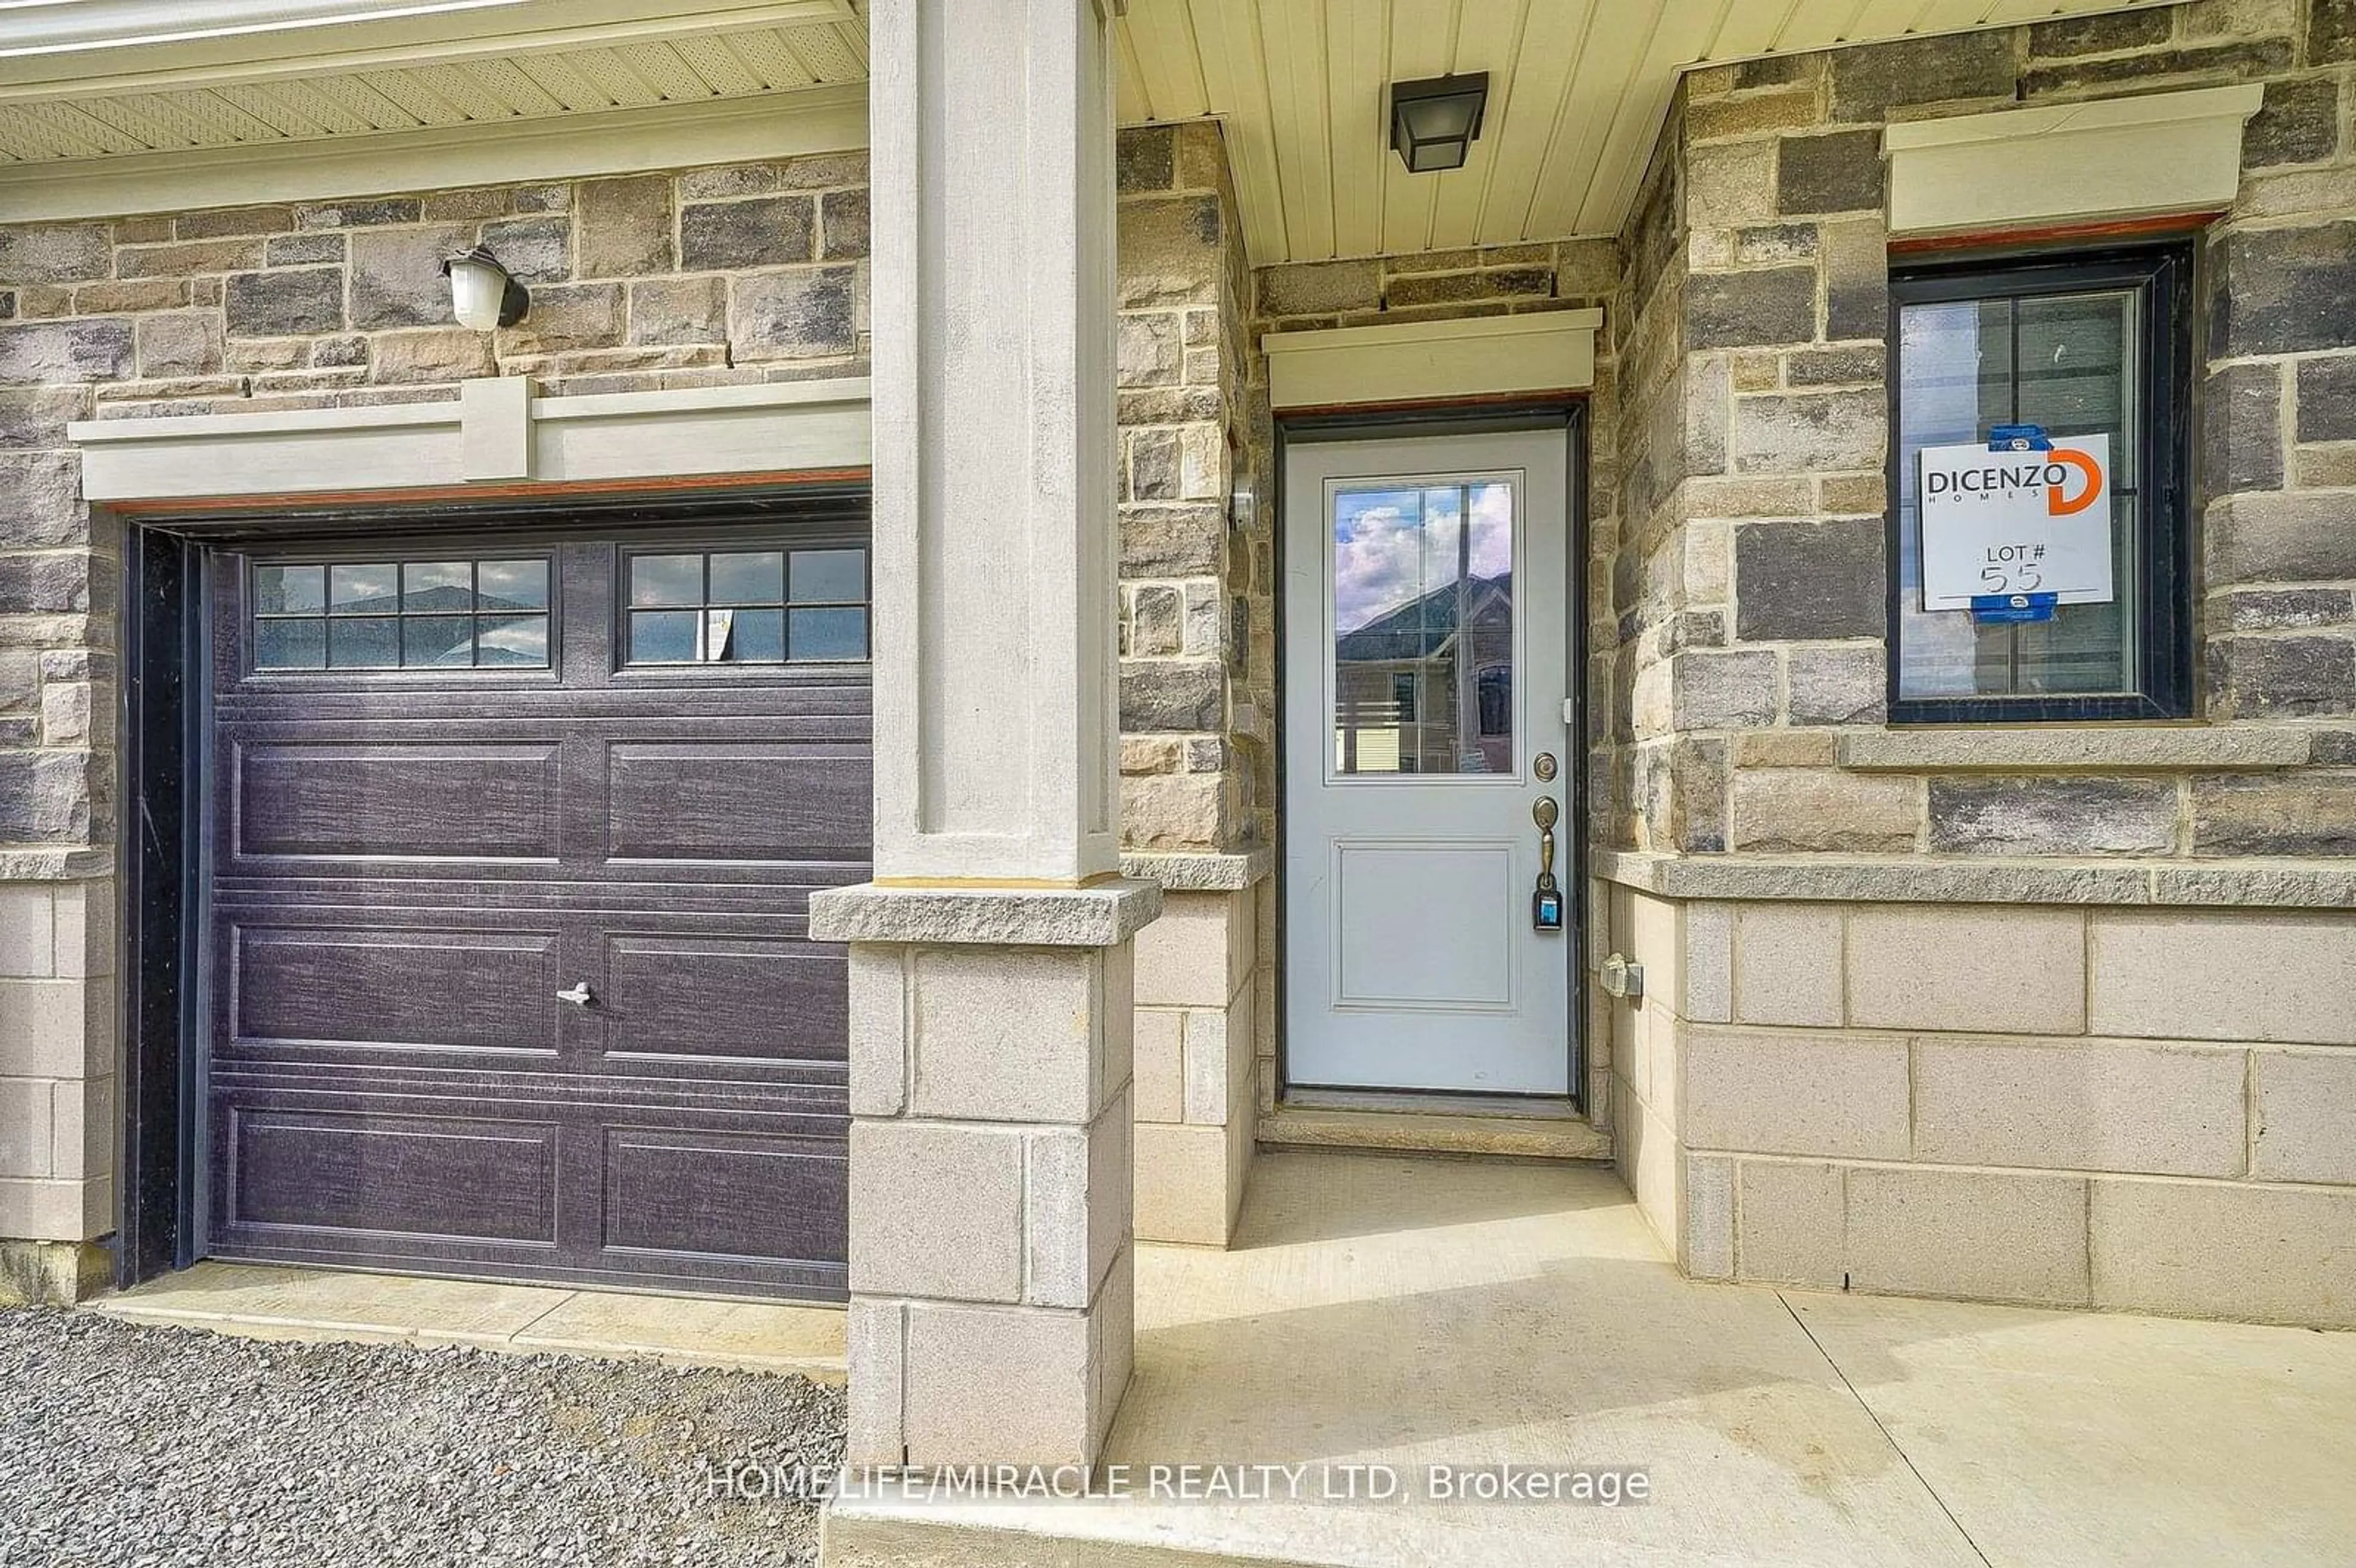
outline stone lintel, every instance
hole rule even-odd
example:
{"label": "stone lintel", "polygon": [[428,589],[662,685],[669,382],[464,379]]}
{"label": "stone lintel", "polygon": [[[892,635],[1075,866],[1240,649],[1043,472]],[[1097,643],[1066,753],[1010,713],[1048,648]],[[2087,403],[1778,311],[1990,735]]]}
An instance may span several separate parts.
{"label": "stone lintel", "polygon": [[1851,857],[1767,858],[1742,856],[1681,857],[1601,849],[1590,856],[1591,875],[1655,896],[1675,900],[2190,906],[2266,908],[2356,908],[2356,861],[2337,864],[2311,859],[2148,860],[2091,864],[2083,861]]}
{"label": "stone lintel", "polygon": [[1076,888],[903,887],[865,884],[815,892],[809,903],[809,936],[818,941],[923,945],[966,944],[1005,946],[1111,947],[1125,942],[1161,913],[1162,888],[1157,881],[1117,879]]}
{"label": "stone lintel", "polygon": [[1273,872],[1273,850],[1268,846],[1237,852],[1183,851],[1123,852],[1120,869],[1125,878],[1153,881],[1169,891],[1238,891],[1255,885]]}
{"label": "stone lintel", "polygon": [[0,881],[48,882],[79,880],[112,875],[116,869],[115,850],[108,847],[77,848],[0,849]]}
{"label": "stone lintel", "polygon": [[2309,732],[2295,727],[2226,727],[2186,726],[2139,729],[2062,728],[1854,731],[1838,736],[1837,756],[1839,766],[1857,771],[2102,772],[2265,769],[2305,766],[2312,756]]}

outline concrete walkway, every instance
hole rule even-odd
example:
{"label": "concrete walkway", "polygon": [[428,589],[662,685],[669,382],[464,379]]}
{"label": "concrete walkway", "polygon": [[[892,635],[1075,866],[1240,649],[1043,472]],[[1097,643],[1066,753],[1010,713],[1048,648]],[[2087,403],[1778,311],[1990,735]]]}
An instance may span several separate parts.
{"label": "concrete walkway", "polygon": [[101,1296],[90,1309],[127,1320],[203,1328],[248,1338],[374,1343],[456,1344],[525,1354],[552,1352],[765,1371],[789,1371],[836,1383],[843,1381],[843,1315],[840,1309],[765,1302],[660,1296],[211,1262],[205,1262],[121,1293]]}
{"label": "concrete walkway", "polygon": [[886,1564],[1155,1565],[1237,1561],[1314,1564],[1931,1565],[2007,1568],[2348,1563],[2356,1549],[2356,1335],[1711,1285],[1681,1280],[1607,1169],[1297,1151],[1260,1157],[1237,1250],[1139,1249],[1137,1367],[1109,1458],[1133,1467],[1193,1462],[1392,1466],[1417,1483],[1430,1465],[1643,1466],[1657,1500],[1641,1507],[1256,1502],[839,1503],[828,1512],[825,1562],[838,1568]]}

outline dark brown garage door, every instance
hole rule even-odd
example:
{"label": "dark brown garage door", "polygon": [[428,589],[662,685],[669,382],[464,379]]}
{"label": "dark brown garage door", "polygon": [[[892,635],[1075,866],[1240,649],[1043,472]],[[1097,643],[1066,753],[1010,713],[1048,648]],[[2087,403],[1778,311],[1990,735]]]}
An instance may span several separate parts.
{"label": "dark brown garage door", "polygon": [[840,1297],[844,1288],[846,962],[842,949],[805,939],[809,892],[865,879],[873,843],[864,532],[831,526],[572,538],[487,532],[215,556],[206,1089],[209,1254],[487,1276]]}

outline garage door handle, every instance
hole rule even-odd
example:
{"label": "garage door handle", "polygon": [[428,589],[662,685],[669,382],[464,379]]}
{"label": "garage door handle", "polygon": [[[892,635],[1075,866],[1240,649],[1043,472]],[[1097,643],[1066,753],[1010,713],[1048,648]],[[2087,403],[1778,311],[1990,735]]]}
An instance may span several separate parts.
{"label": "garage door handle", "polygon": [[580,982],[570,987],[557,992],[557,999],[579,1007],[586,1008],[593,1005],[594,998],[591,988],[586,982]]}

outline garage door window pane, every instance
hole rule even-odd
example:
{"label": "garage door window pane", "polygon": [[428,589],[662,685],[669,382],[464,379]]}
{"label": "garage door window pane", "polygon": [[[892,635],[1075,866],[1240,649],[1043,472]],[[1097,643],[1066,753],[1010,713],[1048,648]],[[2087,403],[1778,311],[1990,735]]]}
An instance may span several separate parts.
{"label": "garage door window pane", "polygon": [[473,608],[473,572],[470,561],[412,562],[402,565],[403,592],[402,609],[409,613],[466,612]]}
{"label": "garage door window pane", "polygon": [[549,603],[548,562],[537,560],[485,561],[478,564],[477,608],[484,611],[544,609]]}
{"label": "garage door window pane", "polygon": [[701,605],[703,602],[703,558],[698,554],[633,557],[630,565],[630,603],[635,606]]}
{"label": "garage door window pane", "polygon": [[328,622],[328,662],[331,668],[395,667],[400,664],[400,620],[392,617],[349,617]]}
{"label": "garage door window pane", "polygon": [[256,611],[262,613],[320,613],[325,608],[325,569],[319,566],[273,566],[256,569],[254,583]]}
{"label": "garage door window pane", "polygon": [[256,666],[263,669],[318,669],[324,667],[326,655],[325,621],[318,619],[262,620],[256,628]]}
{"label": "garage door window pane", "polygon": [[418,616],[407,618],[402,624],[402,662],[405,666],[470,665],[474,622],[470,616]]}
{"label": "garage door window pane", "polygon": [[753,663],[777,663],[785,660],[785,612],[780,609],[716,609],[708,613],[706,645],[713,662]]}
{"label": "garage door window pane", "polygon": [[370,564],[367,565],[337,565],[330,569],[329,613],[337,614],[369,614],[392,613],[398,609],[397,593],[398,567],[392,564]]}
{"label": "garage door window pane", "polygon": [[785,565],[782,552],[714,554],[710,560],[710,603],[715,605],[773,605],[784,603]]}
{"label": "garage door window pane", "polygon": [[792,597],[796,603],[862,603],[867,599],[866,552],[861,549],[795,551],[793,556]]}
{"label": "garage door window pane", "polygon": [[688,664],[699,662],[698,612],[633,612],[630,617],[629,658],[633,664]]}
{"label": "garage door window pane", "polygon": [[475,645],[476,661],[480,667],[546,667],[549,662],[549,618],[544,615],[480,617]]}
{"label": "garage door window pane", "polygon": [[866,613],[859,608],[797,608],[792,611],[791,656],[796,660],[840,661],[865,659],[868,656]]}

